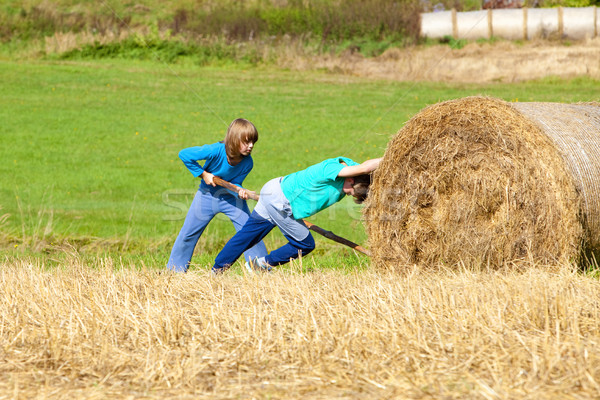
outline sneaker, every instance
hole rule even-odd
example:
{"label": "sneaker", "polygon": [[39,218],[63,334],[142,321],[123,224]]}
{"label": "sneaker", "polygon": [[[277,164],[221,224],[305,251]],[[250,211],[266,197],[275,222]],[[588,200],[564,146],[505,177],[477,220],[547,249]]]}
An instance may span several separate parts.
{"label": "sneaker", "polygon": [[247,262],[245,264],[246,269],[250,272],[271,272],[272,268],[267,262],[266,262],[264,257],[260,257],[258,258],[253,259],[249,262],[251,263]]}
{"label": "sneaker", "polygon": [[244,265],[245,265],[246,270],[251,273],[254,272],[252,267],[249,262],[246,261]]}
{"label": "sneaker", "polygon": [[213,267],[211,270],[212,275],[214,276],[218,275],[222,275],[224,272],[230,268],[230,266],[223,266],[225,267],[217,268]]}

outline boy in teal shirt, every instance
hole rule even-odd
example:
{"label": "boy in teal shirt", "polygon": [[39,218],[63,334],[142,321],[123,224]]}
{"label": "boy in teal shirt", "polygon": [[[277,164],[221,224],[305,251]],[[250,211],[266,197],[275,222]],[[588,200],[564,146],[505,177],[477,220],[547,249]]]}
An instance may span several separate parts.
{"label": "boy in teal shirt", "polygon": [[212,271],[219,273],[230,267],[245,250],[259,242],[277,225],[289,242],[266,256],[255,259],[255,264],[262,268],[269,270],[271,266],[281,265],[301,255],[305,255],[314,249],[316,243],[302,219],[311,216],[341,200],[346,195],[354,196],[357,203],[361,203],[366,198],[370,182],[370,173],[376,169],[382,158],[368,160],[359,164],[348,158],[337,157],[329,159],[298,172],[271,180],[262,187],[259,201],[245,225],[229,241],[217,256]]}

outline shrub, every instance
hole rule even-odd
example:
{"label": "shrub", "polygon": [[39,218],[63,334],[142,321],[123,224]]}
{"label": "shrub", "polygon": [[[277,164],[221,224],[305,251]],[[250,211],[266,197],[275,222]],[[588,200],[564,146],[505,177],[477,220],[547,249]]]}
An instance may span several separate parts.
{"label": "shrub", "polygon": [[[164,5],[153,4],[154,8],[146,7],[142,4],[128,5],[116,5],[117,8],[106,7],[96,10],[87,3],[74,0],[57,0],[53,3],[34,0],[27,6],[15,6],[16,2],[0,8],[0,39],[7,41],[17,38],[27,40],[51,36],[57,33],[82,32],[119,37],[123,31],[133,32],[152,25],[163,31],[169,31],[185,41],[201,42],[208,37],[218,37],[227,42],[242,42],[275,37],[311,38],[320,40],[326,46],[343,42],[366,43],[380,40],[381,46],[368,45],[371,47],[385,47],[392,43],[409,43],[418,39],[420,4],[418,0],[302,0],[288,0],[285,7],[273,1],[240,2],[231,0],[215,3],[190,3],[182,1]],[[82,49],[81,55],[93,52],[98,55],[118,51],[121,55],[148,51],[134,48],[132,43],[127,42],[117,46],[99,45]],[[169,51],[178,49],[175,53],[182,51],[181,44],[172,44]],[[244,57],[255,60],[256,56],[245,53]],[[220,54],[223,49],[211,48],[211,55],[213,50]],[[145,0],[146,4],[154,0]]]}
{"label": "shrub", "polygon": [[230,40],[246,40],[263,35],[281,36],[286,35],[298,36],[307,34],[327,40],[337,41],[357,38],[382,39],[388,37],[398,38],[405,36],[416,38],[419,32],[419,4],[412,0],[406,0],[402,2],[394,2],[383,0],[345,0],[343,6],[331,1],[294,2],[286,7],[229,5],[207,11],[203,9],[178,9],[172,20],[162,22],[163,26],[168,27],[175,33],[193,33],[197,35],[221,35]]}

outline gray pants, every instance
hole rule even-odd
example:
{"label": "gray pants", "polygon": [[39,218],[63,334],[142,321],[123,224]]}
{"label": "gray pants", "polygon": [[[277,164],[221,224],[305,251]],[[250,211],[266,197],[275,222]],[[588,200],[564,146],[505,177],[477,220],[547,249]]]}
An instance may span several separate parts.
{"label": "gray pants", "polygon": [[262,187],[259,200],[254,209],[260,216],[278,226],[281,231],[286,235],[290,236],[299,241],[304,240],[309,234],[309,230],[302,220],[298,220],[294,219],[291,206],[289,201],[285,196],[282,190],[281,185],[282,178],[281,177],[270,180]]}

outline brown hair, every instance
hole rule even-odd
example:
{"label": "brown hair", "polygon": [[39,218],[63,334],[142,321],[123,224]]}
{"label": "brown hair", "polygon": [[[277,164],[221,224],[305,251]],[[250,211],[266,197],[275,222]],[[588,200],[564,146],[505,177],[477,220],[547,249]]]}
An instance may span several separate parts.
{"label": "brown hair", "polygon": [[354,195],[353,195],[355,203],[360,204],[364,202],[367,197],[369,190],[371,182],[371,174],[363,174],[353,177],[354,181],[352,186],[354,190]]}
{"label": "brown hair", "polygon": [[239,118],[232,121],[227,130],[224,142],[227,155],[230,160],[239,158],[240,154],[239,150],[241,142],[249,142],[256,143],[258,140],[258,132],[255,126],[249,121],[243,118]]}

